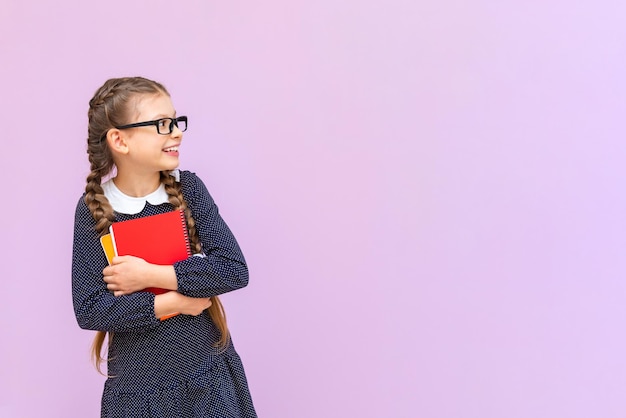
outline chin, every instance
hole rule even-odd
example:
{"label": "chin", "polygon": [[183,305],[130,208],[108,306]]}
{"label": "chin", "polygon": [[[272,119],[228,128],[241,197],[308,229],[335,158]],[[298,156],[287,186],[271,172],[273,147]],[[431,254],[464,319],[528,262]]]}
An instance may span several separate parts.
{"label": "chin", "polygon": [[162,171],[170,171],[175,169],[179,167],[179,163],[177,160],[175,163],[173,162],[167,164],[163,164],[161,170]]}
{"label": "chin", "polygon": [[174,166],[170,166],[162,169],[161,171],[170,171],[174,170],[178,168],[178,165]]}

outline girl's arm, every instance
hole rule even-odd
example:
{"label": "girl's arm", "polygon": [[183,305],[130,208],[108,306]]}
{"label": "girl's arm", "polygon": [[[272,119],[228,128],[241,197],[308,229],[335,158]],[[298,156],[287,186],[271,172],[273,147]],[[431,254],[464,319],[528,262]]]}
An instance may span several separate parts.
{"label": "girl's arm", "polygon": [[161,265],[151,264],[140,258],[132,256],[117,256],[112,259],[111,265],[103,269],[103,279],[107,285],[108,290],[112,292],[116,296],[127,295],[151,287],[172,290],[177,290],[177,281],[175,272],[173,266],[169,265]]}
{"label": "girl's arm", "polygon": [[155,295],[148,292],[140,292],[123,296],[117,297],[107,289],[107,285],[104,281],[102,271],[107,265],[107,261],[99,241],[99,235],[94,228],[95,222],[82,198],[77,205],[75,217],[72,268],[72,293],[75,314],[80,327],[84,329],[118,332],[135,331],[145,331],[156,327],[160,322],[154,310],[160,305],[155,303]]}
{"label": "girl's arm", "polygon": [[219,214],[218,208],[202,181],[194,174],[187,171],[181,171],[181,181],[183,194],[192,213],[203,248],[203,253],[174,264],[174,268],[177,280],[177,291],[184,295],[194,297],[208,297],[221,294],[244,287],[248,284],[248,270],[244,257],[234,236]]}
{"label": "girl's arm", "polygon": [[210,298],[195,298],[184,296],[177,292],[174,291],[160,294],[155,297],[154,308],[155,316],[159,318],[165,317],[175,313],[179,313],[187,315],[191,315],[195,316],[199,315],[212,304]]}

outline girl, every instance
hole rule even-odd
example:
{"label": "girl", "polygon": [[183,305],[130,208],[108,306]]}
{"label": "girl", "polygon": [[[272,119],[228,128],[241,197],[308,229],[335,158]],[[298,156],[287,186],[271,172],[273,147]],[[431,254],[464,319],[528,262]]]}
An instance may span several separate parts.
{"label": "girl", "polygon": [[[177,117],[168,92],[161,84],[139,77],[107,80],[89,102],[87,148],[91,169],[87,179],[86,191],[78,202],[75,219],[72,272],[73,303],[77,321],[81,328],[99,331],[92,352],[99,370],[104,336],[108,333],[108,376],[102,393],[101,417],[256,417],[242,364],[232,344],[218,295],[247,286],[248,270],[240,248],[203,183],[194,173],[177,170],[180,144],[187,125],[187,117]],[[179,209],[184,211],[194,256],[169,266],[153,265],[137,257],[127,256],[115,257],[109,267],[99,240],[113,222],[158,214]],[[158,296],[142,290],[150,286],[171,290]],[[115,167],[115,177],[102,183]],[[162,321],[158,319],[173,313],[180,314]]]}

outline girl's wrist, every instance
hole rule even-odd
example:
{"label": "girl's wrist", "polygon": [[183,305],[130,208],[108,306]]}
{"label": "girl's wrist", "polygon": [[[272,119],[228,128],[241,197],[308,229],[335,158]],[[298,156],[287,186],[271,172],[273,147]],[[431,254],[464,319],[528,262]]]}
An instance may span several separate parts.
{"label": "girl's wrist", "polygon": [[178,285],[174,268],[170,265],[160,265],[150,264],[150,270],[148,276],[149,287],[153,287],[158,288],[169,290],[178,290]]}
{"label": "girl's wrist", "polygon": [[169,315],[175,313],[179,312],[180,299],[179,296],[182,296],[177,292],[171,291],[162,294],[156,295],[154,299],[154,312],[156,318],[161,318]]}

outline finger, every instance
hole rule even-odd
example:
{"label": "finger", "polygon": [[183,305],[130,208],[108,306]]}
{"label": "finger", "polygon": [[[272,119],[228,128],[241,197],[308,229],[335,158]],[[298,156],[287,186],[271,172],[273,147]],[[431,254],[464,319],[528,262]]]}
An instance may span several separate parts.
{"label": "finger", "polygon": [[129,260],[129,256],[115,256],[111,261],[111,265],[115,265],[120,264]]}
{"label": "finger", "polygon": [[125,255],[123,256],[116,256],[112,259],[112,263],[110,264],[118,264],[135,260],[141,260],[140,258],[133,256],[129,255]]}
{"label": "finger", "polygon": [[115,276],[110,275],[108,276],[103,276],[103,280],[106,283],[110,284],[119,283],[119,280],[116,279]]}

